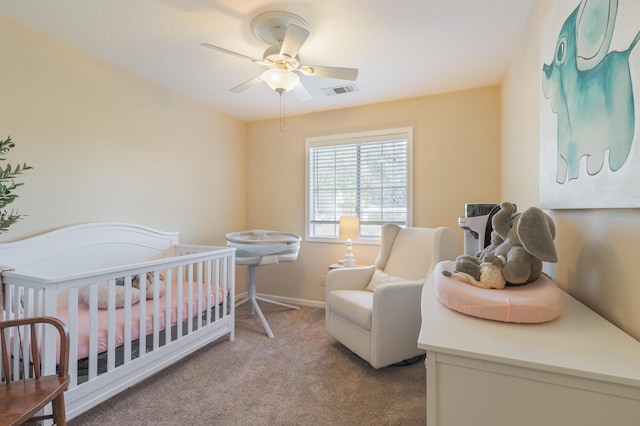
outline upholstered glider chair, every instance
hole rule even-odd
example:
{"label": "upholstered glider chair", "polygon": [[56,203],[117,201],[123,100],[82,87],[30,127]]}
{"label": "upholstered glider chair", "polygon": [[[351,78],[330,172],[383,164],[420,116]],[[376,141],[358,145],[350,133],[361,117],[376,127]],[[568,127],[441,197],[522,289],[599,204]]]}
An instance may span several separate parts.
{"label": "upholstered glider chair", "polygon": [[382,229],[380,249],[374,265],[362,267],[336,269],[329,271],[326,277],[325,305],[326,309],[326,329],[329,334],[375,368],[380,368],[416,357],[425,352],[416,347],[421,323],[420,301],[422,288],[427,278],[439,261],[452,260],[458,255],[459,235],[450,228],[402,228],[394,224],[385,224]]}

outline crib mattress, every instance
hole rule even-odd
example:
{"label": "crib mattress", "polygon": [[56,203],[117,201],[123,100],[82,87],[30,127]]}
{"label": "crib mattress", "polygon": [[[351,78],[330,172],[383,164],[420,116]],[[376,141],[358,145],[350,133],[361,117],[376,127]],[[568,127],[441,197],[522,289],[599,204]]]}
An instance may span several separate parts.
{"label": "crib mattress", "polygon": [[[78,305],[78,334],[77,359],[87,358],[89,354],[90,318],[90,307],[81,301]],[[142,303],[146,304],[146,322],[145,327],[146,335],[152,334],[154,330],[154,299],[147,300],[141,299],[139,303],[131,306],[131,341],[140,338],[140,312]],[[108,319],[109,311],[105,309],[98,309],[98,318],[97,353],[106,352],[108,347]],[[124,345],[125,339],[125,308],[119,308],[114,311],[116,315],[115,324],[115,347]],[[171,326],[178,323],[178,285],[172,285],[171,298]],[[159,298],[158,331],[165,330],[166,320],[166,303],[167,293]],[[183,288],[181,322],[189,318],[188,283],[184,283]],[[197,288],[194,287],[191,306],[194,316],[198,315],[198,297]],[[59,311],[57,317],[66,323],[70,324],[67,310]],[[207,300],[207,295],[203,293],[202,300],[202,312],[206,312]],[[218,288],[218,300],[221,304],[224,297],[223,288]],[[215,291],[212,287],[212,304],[214,304]]]}

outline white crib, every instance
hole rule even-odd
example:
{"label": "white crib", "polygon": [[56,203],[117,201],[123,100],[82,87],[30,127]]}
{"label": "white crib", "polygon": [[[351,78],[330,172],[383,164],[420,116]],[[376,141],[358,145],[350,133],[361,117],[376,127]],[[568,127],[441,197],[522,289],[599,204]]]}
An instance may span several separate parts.
{"label": "white crib", "polygon": [[[12,268],[2,273],[4,319],[46,315],[62,318],[68,325],[70,338],[70,367],[71,383],[65,395],[68,419],[73,418],[200,348],[226,335],[234,340],[235,296],[235,248],[178,244],[178,233],[157,231],[140,225],[110,222],[100,222],[67,227],[16,242],[0,244],[0,265]],[[45,355],[43,365],[46,374],[56,370],[56,339],[45,332],[42,338]],[[18,338],[10,342],[14,354],[20,353]],[[131,284],[138,277],[139,291]],[[140,301],[136,303],[134,294],[139,294]]]}

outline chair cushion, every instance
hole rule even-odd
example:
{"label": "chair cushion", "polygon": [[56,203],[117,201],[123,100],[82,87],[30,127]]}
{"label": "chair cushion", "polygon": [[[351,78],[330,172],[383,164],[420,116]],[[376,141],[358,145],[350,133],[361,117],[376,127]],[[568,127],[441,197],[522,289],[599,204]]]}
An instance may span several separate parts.
{"label": "chair cushion", "polygon": [[356,324],[367,331],[371,331],[373,296],[373,292],[358,290],[333,290],[328,293],[326,303],[330,310],[338,314]]}
{"label": "chair cushion", "polygon": [[385,273],[396,276],[402,276],[411,280],[417,280],[425,278],[433,267],[431,260],[433,250],[434,238],[434,230],[429,228],[404,228],[399,231],[395,239],[384,268]]}
{"label": "chair cushion", "polygon": [[410,280],[403,278],[389,275],[382,271],[378,269],[376,269],[373,274],[371,279],[365,290],[373,292],[376,288],[378,286],[382,284],[406,282]]}
{"label": "chair cushion", "polygon": [[521,286],[512,286],[501,289],[486,289],[477,287],[443,275],[442,270],[452,271],[455,264],[450,261],[444,261],[437,264],[433,273],[434,292],[437,299],[443,304],[449,308],[471,316],[505,322],[526,323],[537,323],[549,321],[558,317],[563,312],[563,304],[561,292],[555,283],[544,274],[537,280],[529,284]]}

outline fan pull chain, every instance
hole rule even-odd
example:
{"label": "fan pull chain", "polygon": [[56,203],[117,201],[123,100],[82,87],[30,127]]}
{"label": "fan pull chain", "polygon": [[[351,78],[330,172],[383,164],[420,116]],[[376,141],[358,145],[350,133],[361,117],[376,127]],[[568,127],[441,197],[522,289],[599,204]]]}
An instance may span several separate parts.
{"label": "fan pull chain", "polygon": [[281,140],[282,139],[287,130],[286,127],[286,99],[283,95],[284,91],[280,91],[280,135],[279,135]]}

